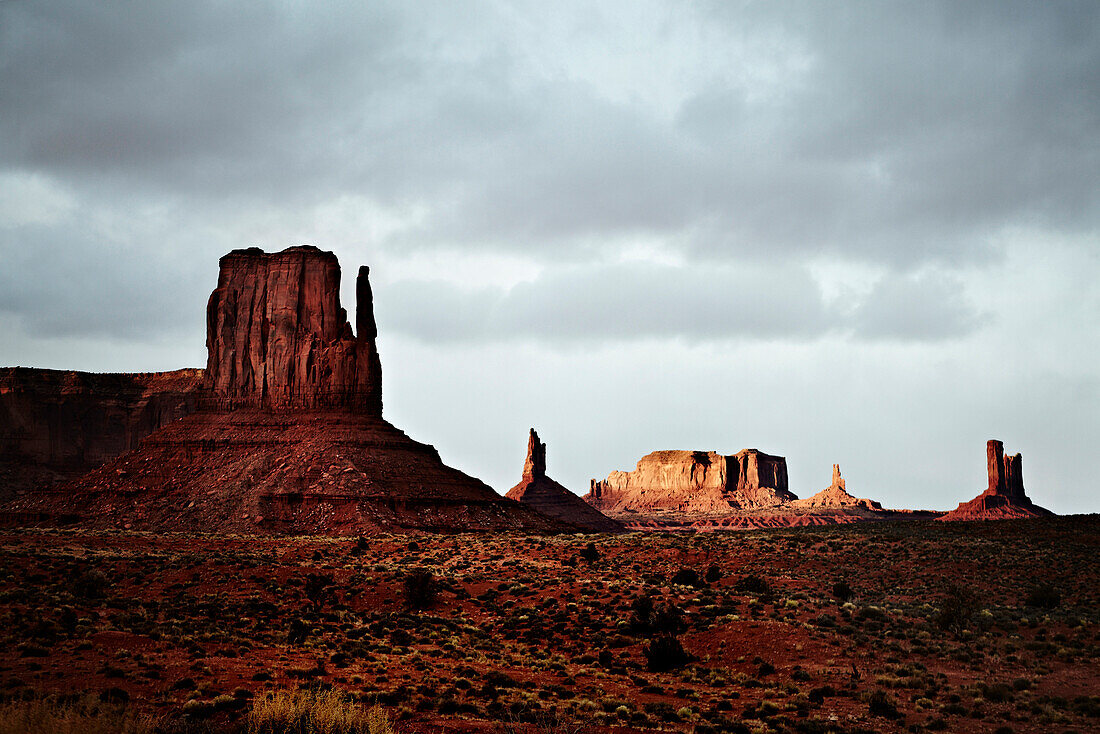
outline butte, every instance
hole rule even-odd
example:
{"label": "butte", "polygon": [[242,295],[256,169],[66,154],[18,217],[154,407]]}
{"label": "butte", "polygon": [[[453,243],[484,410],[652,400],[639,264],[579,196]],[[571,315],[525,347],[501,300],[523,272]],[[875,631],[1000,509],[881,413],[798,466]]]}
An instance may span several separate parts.
{"label": "butte", "polygon": [[354,534],[392,530],[556,532],[575,529],[499,495],[483,482],[443,464],[434,447],[413,440],[382,418],[382,378],[368,267],[360,267],[356,283],[356,328],[354,333],[339,299],[341,272],[336,256],[307,245],[270,254],[256,248],[234,251],[221,258],[218,284],[210,297],[207,312],[207,365],[197,397],[197,410],[145,436],[137,450],[112,460],[78,479],[29,493],[7,504],[5,515],[29,522],[71,521],[82,526],[170,531]]}
{"label": "butte", "polygon": [[988,488],[981,494],[972,500],[962,503],[954,510],[938,518],[943,521],[953,521],[1030,518],[1055,515],[1050,511],[1036,505],[1025,494],[1022,478],[1022,458],[1020,454],[1005,456],[1002,441],[990,439],[987,443],[987,458]]}

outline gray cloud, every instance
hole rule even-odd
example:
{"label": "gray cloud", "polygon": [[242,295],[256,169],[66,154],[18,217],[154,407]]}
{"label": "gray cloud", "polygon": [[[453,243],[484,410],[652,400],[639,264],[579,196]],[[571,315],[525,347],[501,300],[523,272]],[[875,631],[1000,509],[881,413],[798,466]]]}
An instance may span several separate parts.
{"label": "gray cloud", "polygon": [[879,281],[868,295],[858,303],[851,314],[850,321],[858,338],[874,340],[885,339],[920,341],[934,341],[964,336],[974,332],[988,321],[989,315],[978,312],[963,296],[963,284],[959,279],[939,274],[922,273],[903,276],[888,276]]}
{"label": "gray cloud", "polygon": [[925,275],[882,278],[868,295],[854,301],[827,303],[817,282],[800,267],[719,266],[702,269],[642,263],[596,266],[552,269],[532,282],[523,282],[511,288],[464,288],[445,282],[403,280],[379,288],[376,305],[380,320],[391,330],[434,343],[480,341],[608,342],[679,338],[689,342],[716,342],[745,339],[802,342],[849,333],[862,340],[934,341],[965,336],[983,325],[973,306],[958,291],[959,283],[950,277]]}
{"label": "gray cloud", "polygon": [[493,6],[350,6],[328,15],[295,5],[264,9],[199,2],[119,8],[48,3],[4,3],[0,31],[1,106],[0,157],[9,164],[82,181],[84,186],[155,187],[205,208],[241,206],[242,199],[298,207],[349,191],[382,202],[415,203],[426,212],[419,225],[394,235],[389,248],[450,247],[508,249],[582,261],[628,232],[655,233],[696,258],[768,258],[774,252],[823,253],[910,269],[927,262],[963,262],[991,254],[990,235],[1007,225],[1039,221],[1063,231],[1097,226],[1099,197],[1093,184],[1100,169],[1097,10],[1088,4],[1022,5],[886,4],[825,8],[815,5],[720,7],[713,18],[679,14],[668,24],[689,29],[729,26],[730,38],[704,37],[715,57],[755,33],[772,39],[767,60],[781,66],[769,82],[746,81],[743,69],[716,66],[686,79],[671,119],[654,100],[610,97],[597,85],[531,59],[521,21]]}

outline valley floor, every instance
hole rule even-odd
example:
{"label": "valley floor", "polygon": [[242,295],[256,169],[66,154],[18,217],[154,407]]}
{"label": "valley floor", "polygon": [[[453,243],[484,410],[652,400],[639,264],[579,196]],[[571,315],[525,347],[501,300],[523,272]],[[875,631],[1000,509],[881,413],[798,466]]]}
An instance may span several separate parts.
{"label": "valley floor", "polygon": [[381,705],[398,732],[604,731],[767,732],[944,731],[1083,732],[1100,727],[1100,516],[947,524],[923,520],[709,533],[633,533],[616,536],[385,535],[362,538],[167,535],[0,529],[0,727],[45,695],[54,707],[74,700],[109,701],[116,715],[155,715],[150,732],[248,731],[260,701],[273,691],[332,688],[346,693],[349,707]]}

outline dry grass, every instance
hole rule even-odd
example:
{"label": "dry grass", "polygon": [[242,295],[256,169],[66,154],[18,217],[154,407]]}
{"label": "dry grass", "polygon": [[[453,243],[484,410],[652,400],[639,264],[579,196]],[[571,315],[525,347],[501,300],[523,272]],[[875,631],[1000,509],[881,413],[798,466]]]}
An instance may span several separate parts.
{"label": "dry grass", "polygon": [[10,702],[0,705],[0,734],[153,734],[158,723],[157,719],[115,706],[102,704],[91,698],[72,703],[60,703],[52,699],[44,698],[30,701]]}
{"label": "dry grass", "polygon": [[386,711],[378,706],[367,708],[351,701],[339,691],[282,690],[269,693],[255,703],[249,717],[249,734],[395,734],[395,729]]}

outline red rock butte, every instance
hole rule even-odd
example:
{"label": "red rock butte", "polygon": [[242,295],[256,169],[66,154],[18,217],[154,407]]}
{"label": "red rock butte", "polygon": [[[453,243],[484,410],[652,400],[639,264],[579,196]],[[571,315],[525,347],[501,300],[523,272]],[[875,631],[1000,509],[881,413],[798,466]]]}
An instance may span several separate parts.
{"label": "red rock butte", "polygon": [[621,532],[625,529],[622,524],[604,515],[572,492],[546,475],[546,444],[540,441],[533,427],[529,433],[527,453],[521,481],[509,490],[505,496],[531,507],[543,514],[573,525],[582,530],[593,532]]}
{"label": "red rock butte", "polygon": [[754,449],[745,449],[731,456],[705,451],[669,450],[652,452],[639,460],[632,472],[613,471],[605,480],[591,480],[590,489],[584,500],[599,510],[612,513],[666,511],[707,514],[720,514],[735,510],[756,509],[779,506],[797,498],[788,489],[786,460],[782,457],[769,455]]}
{"label": "red rock butte", "polygon": [[76,480],[25,494],[3,507],[8,520],[45,523],[74,522],[87,526],[163,530],[345,534],[390,530],[510,530],[555,532],[575,529],[499,495],[479,480],[443,464],[433,446],[414,441],[382,418],[381,371],[368,270],[361,267],[357,282],[357,333],[353,333],[339,299],[340,271],[335,255],[310,247],[295,247],[272,255],[256,249],[234,251],[221,259],[217,286],[210,298],[207,315],[208,366],[198,398],[199,410],[151,432],[134,451],[105,464]]}
{"label": "red rock butte", "polygon": [[345,309],[340,304],[341,269],[335,255],[310,246],[298,246],[271,255],[257,248],[233,251],[221,258],[218,285],[209,298],[207,313],[208,362],[204,381],[204,406],[221,410],[250,407],[278,410],[345,408],[376,416],[382,415],[381,365],[376,345],[377,332],[367,266],[360,267],[356,284],[356,334],[352,332]]}
{"label": "red rock butte", "polygon": [[987,489],[975,499],[962,503],[954,510],[938,518],[943,521],[970,520],[1015,519],[1054,515],[1054,513],[1033,503],[1025,494],[1022,476],[1022,459],[1020,454],[1005,456],[1002,441],[990,439],[987,443],[987,462],[988,484]]}

